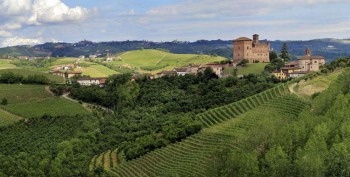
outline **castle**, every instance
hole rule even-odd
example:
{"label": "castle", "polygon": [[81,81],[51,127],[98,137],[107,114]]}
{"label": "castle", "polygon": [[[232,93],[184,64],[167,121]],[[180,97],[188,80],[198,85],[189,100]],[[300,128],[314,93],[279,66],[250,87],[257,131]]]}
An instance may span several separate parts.
{"label": "castle", "polygon": [[270,43],[268,42],[265,43],[259,42],[259,37],[258,33],[253,35],[253,40],[246,37],[241,37],[233,41],[233,62],[236,63],[244,59],[248,59],[249,63],[260,62],[269,62]]}

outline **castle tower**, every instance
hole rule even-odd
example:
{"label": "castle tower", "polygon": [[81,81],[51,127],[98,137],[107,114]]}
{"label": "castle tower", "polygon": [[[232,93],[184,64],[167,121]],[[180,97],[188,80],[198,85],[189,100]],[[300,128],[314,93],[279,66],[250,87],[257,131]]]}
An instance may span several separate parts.
{"label": "castle tower", "polygon": [[253,44],[258,44],[259,42],[259,35],[258,34],[254,34],[253,37]]}
{"label": "castle tower", "polygon": [[311,56],[311,52],[309,48],[306,48],[305,52],[305,56]]}

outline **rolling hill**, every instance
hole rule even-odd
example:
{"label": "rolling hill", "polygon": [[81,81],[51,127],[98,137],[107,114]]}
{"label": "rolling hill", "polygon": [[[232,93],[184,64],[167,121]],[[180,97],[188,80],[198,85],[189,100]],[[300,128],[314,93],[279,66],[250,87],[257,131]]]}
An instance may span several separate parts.
{"label": "rolling hill", "polygon": [[27,118],[38,117],[45,115],[50,115],[55,116],[64,115],[89,114],[89,112],[83,108],[81,104],[74,102],[70,101],[60,97],[56,97],[49,93],[45,87],[41,85],[30,85],[8,84],[0,84],[0,99],[5,98],[9,101],[7,105],[1,105],[0,109],[5,110],[0,114],[15,114],[12,116],[7,118],[7,120],[4,119],[0,121],[4,121],[9,122],[10,117],[14,122],[19,119],[19,117]]}
{"label": "rolling hill", "polygon": [[225,58],[221,57],[207,55],[185,54],[178,54],[170,53],[165,51],[149,49],[142,50],[138,50],[128,51],[115,56],[118,60],[116,61],[105,62],[106,64],[111,65],[129,68],[141,72],[149,72],[154,73],[158,72],[162,70],[170,70],[174,68],[179,67],[186,66],[190,64],[205,64],[225,60]]}
{"label": "rolling hill", "polygon": [[[345,126],[349,122],[344,115],[348,110],[347,106],[349,97],[347,82],[349,78],[350,70],[341,69],[327,75],[284,84],[234,103],[207,111],[203,113],[196,115],[195,119],[200,120],[205,128],[198,133],[172,145],[155,150],[135,159],[126,162],[119,158],[118,149],[112,149],[93,157],[89,166],[90,170],[103,169],[111,176],[214,176],[218,174],[230,174],[254,176],[259,176],[265,173],[290,174],[294,172],[287,172],[282,170],[294,168],[300,173],[311,174],[324,174],[316,169],[324,168],[323,164],[329,161],[324,161],[318,166],[312,162],[309,163],[309,159],[328,159],[318,152],[324,152],[324,149],[314,149],[310,152],[310,147],[319,148],[325,139],[314,140],[315,137],[332,136],[334,132],[322,132],[327,125],[329,130],[336,130],[339,125]],[[281,159],[288,155],[298,159],[291,162],[284,162],[287,167],[279,167],[277,173],[275,167],[268,166],[262,167],[268,171],[259,171],[258,163],[275,163],[268,158]],[[305,97],[304,89],[308,89],[310,85],[318,87],[320,83],[325,91],[315,98]],[[227,165],[232,168],[232,172],[220,171],[222,167],[217,165]],[[272,158],[276,149],[283,154]],[[298,149],[294,148],[297,143],[302,143]],[[229,150],[231,154],[219,154]],[[343,113],[334,113],[335,109],[340,111]],[[236,155],[231,160],[228,155]],[[311,130],[301,126],[310,126]],[[333,96],[339,94],[335,101]],[[335,146],[338,140],[332,139],[334,141]],[[317,144],[313,141],[322,141]],[[232,163],[226,164],[225,160]],[[345,104],[339,105],[339,101]],[[337,153],[330,150],[329,153]],[[318,116],[322,114],[322,119]],[[301,171],[307,169],[311,171]],[[341,132],[346,131],[342,128]],[[302,137],[306,139],[297,139]]]}
{"label": "rolling hill", "polygon": [[[1,48],[0,50],[0,54],[15,56],[40,56],[44,57],[49,56],[58,57],[77,57],[81,55],[100,54],[104,55],[107,51],[116,54],[132,50],[145,49],[166,49],[173,53],[181,54],[215,54],[230,59],[232,58],[232,40],[200,40],[193,42],[181,41],[163,42],[141,41],[121,41],[101,42],[97,43],[86,40],[75,43],[48,43],[32,46],[20,46]],[[273,50],[280,51],[283,42],[288,42],[289,52],[295,57],[303,55],[306,47],[308,47],[313,51],[313,55],[318,55],[325,56],[330,61],[339,57],[350,56],[349,47],[350,45],[349,40],[335,39],[317,39],[313,40],[303,41],[298,40],[292,41],[282,41],[278,40],[274,41],[269,41]]]}

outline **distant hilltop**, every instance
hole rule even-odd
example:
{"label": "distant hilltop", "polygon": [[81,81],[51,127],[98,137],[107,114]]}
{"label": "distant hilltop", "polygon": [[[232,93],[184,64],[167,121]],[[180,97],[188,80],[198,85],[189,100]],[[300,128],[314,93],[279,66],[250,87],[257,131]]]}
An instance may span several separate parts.
{"label": "distant hilltop", "polygon": [[[107,54],[105,53],[115,54],[131,50],[144,49],[163,49],[173,53],[182,54],[209,54],[221,56],[231,59],[233,58],[232,49],[232,40],[200,40],[193,42],[179,41],[163,42],[141,41],[122,41],[100,42],[94,42],[85,40],[75,43],[48,43],[31,46],[20,46],[0,48],[0,59],[7,56],[46,57],[50,56],[53,57],[74,57],[94,55],[98,55],[102,56]],[[262,40],[265,42],[269,42],[271,50],[274,50],[279,52],[283,42],[287,42],[289,49],[289,53],[293,55],[294,59],[300,56],[303,56],[305,48],[310,48],[316,56],[317,55],[324,56],[327,60],[331,60],[345,56],[350,56],[350,40],[348,39],[317,39],[305,41],[295,40],[297,41],[279,41],[281,40],[272,41]]]}

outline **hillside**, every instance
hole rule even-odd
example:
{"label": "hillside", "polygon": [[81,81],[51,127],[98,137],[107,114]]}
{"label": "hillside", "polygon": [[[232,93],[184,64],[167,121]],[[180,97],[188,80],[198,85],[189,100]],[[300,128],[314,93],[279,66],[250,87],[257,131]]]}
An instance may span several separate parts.
{"label": "hillside", "polygon": [[2,114],[7,114],[11,113],[15,115],[6,118],[7,120],[0,118],[4,121],[9,122],[10,118],[14,121],[18,120],[18,116],[26,118],[39,117],[45,115],[50,115],[55,116],[64,115],[89,114],[89,112],[83,108],[80,104],[67,100],[63,98],[53,96],[52,94],[48,92],[45,86],[37,85],[30,85],[8,84],[0,84],[0,99],[5,98],[9,101],[7,105],[1,105],[0,107]]}
{"label": "hillside", "polygon": [[185,54],[175,54],[159,50],[144,49],[146,50],[138,50],[128,51],[118,55],[114,57],[116,57],[118,61],[105,62],[106,64],[111,65],[129,68],[139,72],[150,72],[154,73],[158,72],[162,70],[170,70],[174,68],[179,67],[186,66],[190,64],[204,64],[226,60],[222,57],[216,57],[207,55]]}
{"label": "hillside", "polygon": [[[90,163],[90,170],[99,169],[105,169],[107,174],[114,176],[217,176],[226,175],[233,176],[237,175],[262,176],[270,176],[274,174],[292,176],[296,174],[324,176],[326,172],[332,174],[345,174],[336,169],[337,163],[347,163],[345,159],[337,159],[349,152],[347,148],[339,152],[339,146],[345,147],[348,143],[348,136],[344,135],[347,130],[349,119],[344,115],[349,115],[348,104],[350,100],[348,83],[350,70],[346,70],[339,70],[325,77],[321,76],[303,81],[299,86],[302,90],[305,85],[312,85],[321,81],[327,89],[316,97],[307,101],[290,92],[289,84],[282,85],[240,101],[221,107],[210,110],[196,116],[196,119],[200,120],[205,127],[202,131],[179,142],[154,151],[133,160],[125,162],[117,156],[117,149],[112,149],[100,155],[95,156]],[[343,128],[338,132],[337,130],[339,126]],[[296,171],[285,171],[290,168]],[[328,152],[332,156],[325,156]],[[230,171],[221,171],[225,168]],[[318,159],[318,164],[313,162]],[[323,115],[322,119],[318,115]],[[339,136],[337,140],[334,136]],[[259,168],[263,164],[267,165]]]}
{"label": "hillside", "polygon": [[[210,41],[206,40],[199,40],[194,42],[183,42],[179,41],[165,42],[139,41],[121,41],[101,42],[97,43],[89,41],[82,41],[75,43],[48,43],[32,46],[20,46],[1,48],[0,50],[0,54],[15,56],[40,56],[44,57],[48,56],[59,57],[77,57],[81,55],[100,54],[105,55],[106,52],[110,52],[116,54],[131,50],[146,49],[166,49],[173,53],[196,54],[215,54],[230,59],[232,58],[232,40],[214,40]],[[271,44],[271,48],[277,51],[280,51],[283,42],[287,42],[289,47],[289,53],[295,57],[303,55],[306,47],[308,47],[312,50],[314,55],[321,55],[326,57],[329,61],[340,57],[349,56],[350,54],[349,48],[350,44],[348,40],[334,39],[314,39],[316,40],[302,41],[269,41]]]}
{"label": "hillside", "polygon": [[66,82],[65,81],[64,78],[54,75],[47,73],[42,72],[28,69],[16,68],[12,69],[0,69],[0,75],[4,73],[12,72],[12,73],[23,76],[24,77],[28,77],[30,75],[38,75],[46,77],[49,81],[49,82],[53,83],[57,83],[61,84]]}

